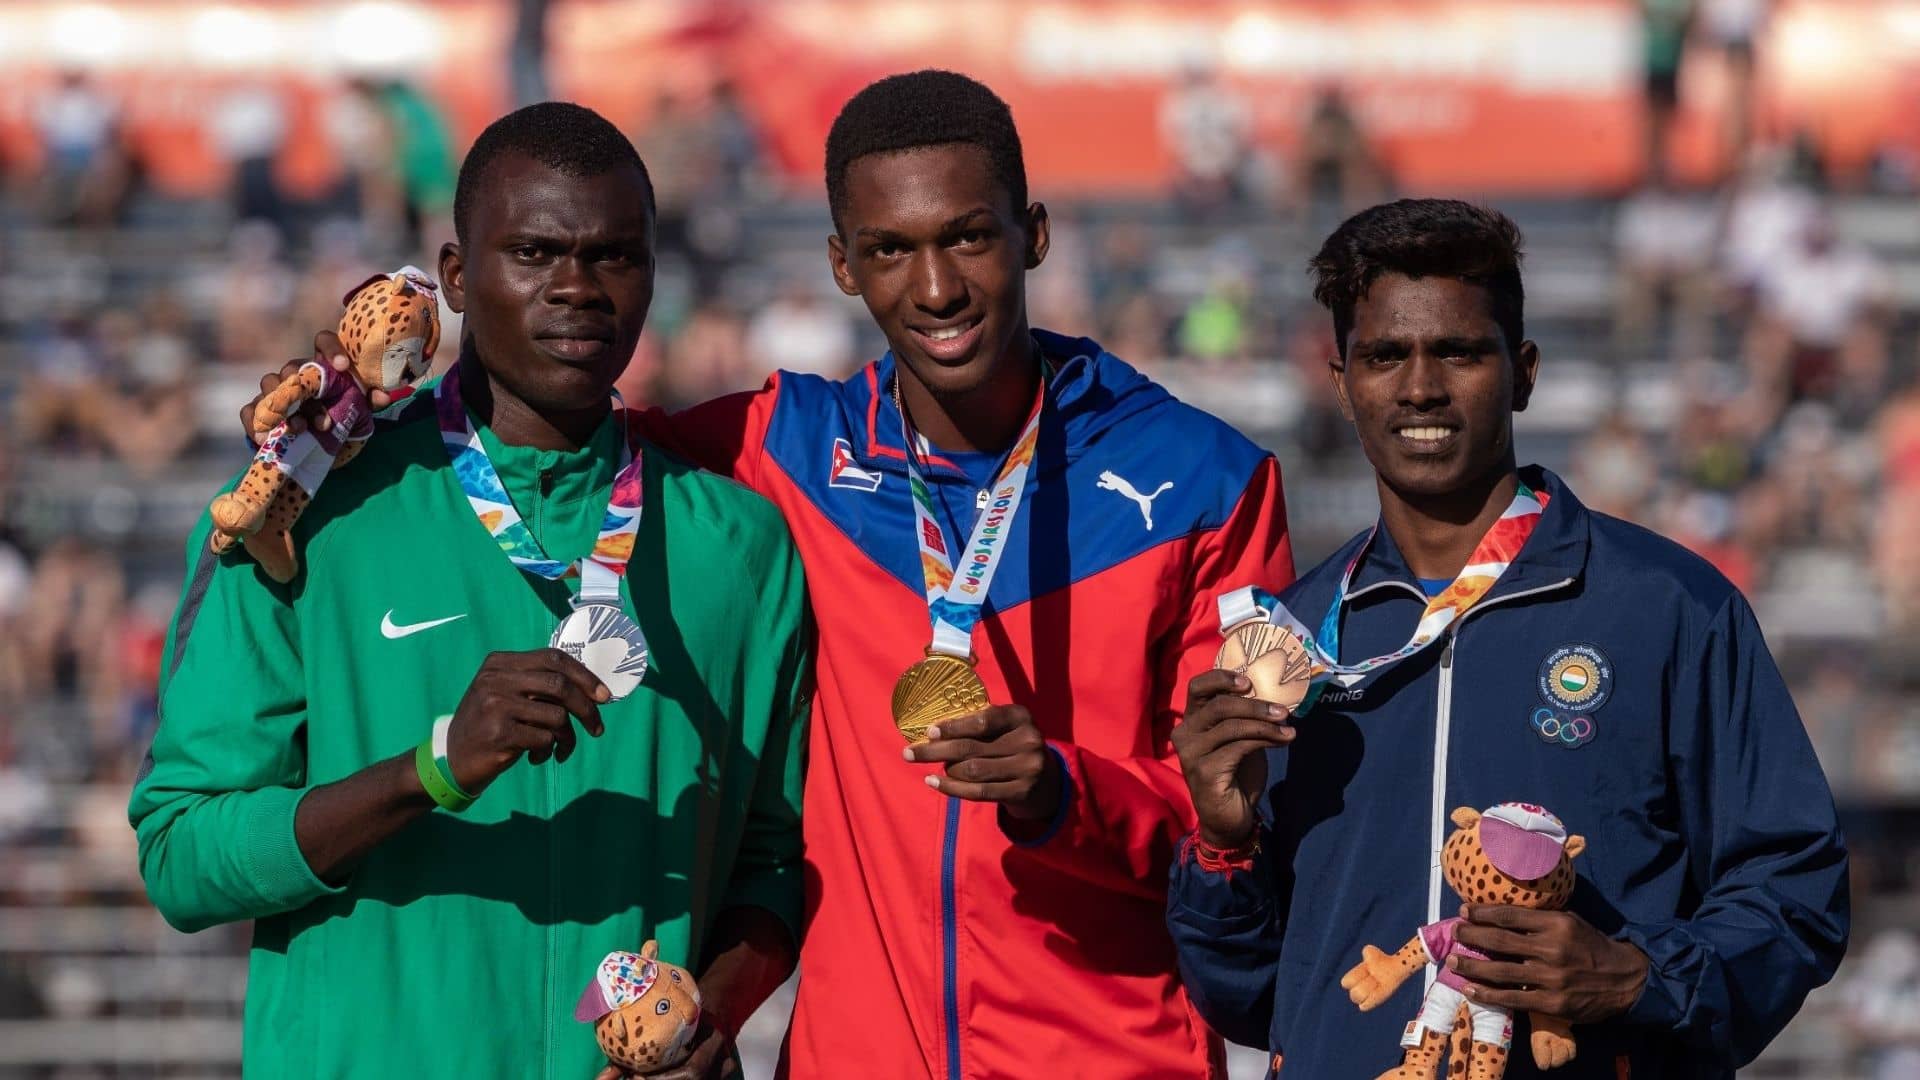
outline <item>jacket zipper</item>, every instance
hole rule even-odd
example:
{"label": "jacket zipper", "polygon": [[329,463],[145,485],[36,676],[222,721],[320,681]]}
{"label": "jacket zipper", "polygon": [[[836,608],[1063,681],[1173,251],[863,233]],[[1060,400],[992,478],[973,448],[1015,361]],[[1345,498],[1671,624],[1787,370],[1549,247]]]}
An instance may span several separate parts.
{"label": "jacket zipper", "polygon": [[[547,851],[548,870],[547,877],[548,907],[544,980],[546,989],[546,1004],[547,1074],[548,1080],[556,1080],[553,1073],[554,1051],[557,1045],[555,1030],[555,988],[557,984],[557,939],[559,924],[558,920],[556,846],[550,839]],[[541,767],[545,796],[545,815],[551,822],[555,813],[555,795],[556,769]]]}
{"label": "jacket zipper", "polygon": [[[1454,653],[1457,636],[1467,618],[1498,604],[1562,588],[1575,580],[1568,578],[1555,583],[1501,597],[1476,605],[1460,616],[1448,631],[1439,662],[1439,687],[1437,699],[1431,790],[1430,855],[1427,915],[1428,924],[1440,921],[1440,900],[1444,878],[1442,871],[1442,857],[1447,831],[1446,779],[1450,742],[1450,724]],[[1431,988],[1438,970],[1429,964],[1425,978],[1427,987]]]}
{"label": "jacket zipper", "polygon": [[551,494],[554,484],[552,469],[541,469],[538,474],[537,488],[540,496],[535,502],[532,526],[532,532],[536,543],[544,549],[543,524],[545,502]]}
{"label": "jacket zipper", "polygon": [[943,1009],[946,1033],[947,1077],[951,1080],[961,1080],[961,1051],[958,1024],[957,985],[957,941],[955,877],[958,829],[960,822],[961,800],[949,797],[943,838],[941,880],[942,899]]}
{"label": "jacket zipper", "polygon": [[[1439,662],[1439,685],[1437,701],[1431,787],[1430,854],[1427,914],[1426,924],[1438,923],[1442,882],[1442,853],[1446,837],[1446,778],[1450,741],[1450,722],[1454,648],[1459,625],[1457,621],[1447,634]],[[1430,989],[1437,975],[1435,965],[1426,965],[1425,970],[1426,987]]]}

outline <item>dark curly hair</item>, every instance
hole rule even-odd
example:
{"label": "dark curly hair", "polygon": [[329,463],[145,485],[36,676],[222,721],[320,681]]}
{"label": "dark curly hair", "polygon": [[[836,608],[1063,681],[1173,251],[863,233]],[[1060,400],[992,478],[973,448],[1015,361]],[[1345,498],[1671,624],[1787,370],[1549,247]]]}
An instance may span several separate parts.
{"label": "dark curly hair", "polygon": [[1344,358],[1356,306],[1381,274],[1398,273],[1413,278],[1432,276],[1461,280],[1484,288],[1489,295],[1491,312],[1502,331],[1510,355],[1517,355],[1524,336],[1524,292],[1519,264],[1523,256],[1521,230],[1501,212],[1456,200],[1404,199],[1365,210],[1347,219],[1330,235],[1308,266],[1314,278],[1313,297],[1332,312],[1338,350]]}
{"label": "dark curly hair", "polygon": [[472,205],[492,163],[508,155],[524,156],[572,177],[594,177],[629,166],[639,171],[644,187],[648,215],[654,214],[654,191],[646,167],[632,143],[616,126],[591,109],[574,103],[549,101],[522,107],[494,121],[479,135],[468,152],[458,173],[453,210],[456,236],[462,247],[466,246]]}
{"label": "dark curly hair", "polygon": [[850,163],[862,157],[937,145],[970,144],[983,150],[997,179],[1004,187],[1016,212],[1027,205],[1027,184],[1022,147],[1009,107],[984,84],[955,72],[929,69],[886,77],[867,86],[846,103],[831,126],[826,143],[826,185],[835,228],[839,231],[848,198],[846,182]]}

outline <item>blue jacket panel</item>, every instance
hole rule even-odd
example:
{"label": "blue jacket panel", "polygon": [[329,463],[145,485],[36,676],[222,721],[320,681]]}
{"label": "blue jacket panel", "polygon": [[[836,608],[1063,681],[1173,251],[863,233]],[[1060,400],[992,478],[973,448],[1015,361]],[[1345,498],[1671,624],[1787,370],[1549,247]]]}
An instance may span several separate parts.
{"label": "blue jacket panel", "polygon": [[[1185,854],[1173,870],[1168,914],[1184,977],[1203,1015],[1230,1039],[1283,1053],[1287,1076],[1371,1077],[1399,1062],[1399,1035],[1421,1006],[1422,979],[1411,978],[1389,1002],[1363,1015],[1338,984],[1368,943],[1392,953],[1422,925],[1458,914],[1461,901],[1440,875],[1450,810],[1519,800],[1546,806],[1587,842],[1571,907],[1603,932],[1634,942],[1652,961],[1644,994],[1624,1018],[1575,1029],[1579,1056],[1547,1076],[1613,1078],[1622,1057],[1635,1077],[1726,1077],[1757,1054],[1840,962],[1848,931],[1847,860],[1826,780],[1745,598],[1707,563],[1654,533],[1584,508],[1551,472],[1525,469],[1525,480],[1551,497],[1534,534],[1492,592],[1435,645],[1347,691],[1328,692],[1299,722],[1294,745],[1271,753],[1260,850],[1251,872],[1209,873]],[[1409,638],[1426,601],[1388,534],[1380,530],[1348,589],[1338,645],[1343,662],[1394,651]],[[1280,596],[1305,625],[1318,628],[1361,535]],[[1574,694],[1549,682],[1570,652],[1597,659],[1598,679]],[[1517,1017],[1508,1077],[1535,1077],[1524,1018]]]}

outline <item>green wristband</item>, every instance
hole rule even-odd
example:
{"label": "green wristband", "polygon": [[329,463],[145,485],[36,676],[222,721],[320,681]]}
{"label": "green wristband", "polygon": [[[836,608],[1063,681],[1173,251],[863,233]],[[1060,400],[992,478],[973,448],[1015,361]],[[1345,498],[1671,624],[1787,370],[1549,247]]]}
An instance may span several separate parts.
{"label": "green wristband", "polygon": [[417,747],[415,757],[416,769],[424,789],[437,805],[455,813],[464,811],[475,801],[475,797],[465,792],[453,777],[447,758],[447,731],[452,717],[441,717],[435,722],[431,735]]}

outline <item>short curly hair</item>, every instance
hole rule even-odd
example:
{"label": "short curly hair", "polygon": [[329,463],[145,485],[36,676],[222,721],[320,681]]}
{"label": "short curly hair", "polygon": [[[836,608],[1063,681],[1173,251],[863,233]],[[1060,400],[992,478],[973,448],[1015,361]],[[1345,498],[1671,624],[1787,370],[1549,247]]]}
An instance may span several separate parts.
{"label": "short curly hair", "polygon": [[1316,300],[1331,310],[1339,354],[1344,357],[1356,306],[1381,274],[1398,273],[1415,279],[1430,276],[1456,279],[1480,286],[1488,292],[1491,312],[1501,329],[1510,355],[1517,355],[1524,336],[1524,290],[1521,276],[1522,234],[1514,222],[1498,211],[1456,200],[1404,199],[1366,209],[1345,220],[1328,238],[1309,264]]}
{"label": "short curly hair", "polygon": [[457,179],[453,210],[456,239],[465,248],[473,204],[492,164],[504,156],[522,155],[571,177],[594,177],[629,166],[641,173],[649,217],[655,213],[654,191],[647,169],[633,144],[618,128],[595,111],[575,103],[551,101],[525,106],[497,119],[481,132],[463,160]]}
{"label": "short curly hair", "polygon": [[826,143],[826,184],[834,226],[838,232],[848,203],[847,174],[852,163],[862,157],[938,145],[965,144],[976,146],[986,154],[995,177],[1005,189],[1016,212],[1027,205],[1027,181],[1021,142],[1008,105],[982,83],[955,72],[930,69],[886,77],[867,86],[846,103],[831,126]]}

